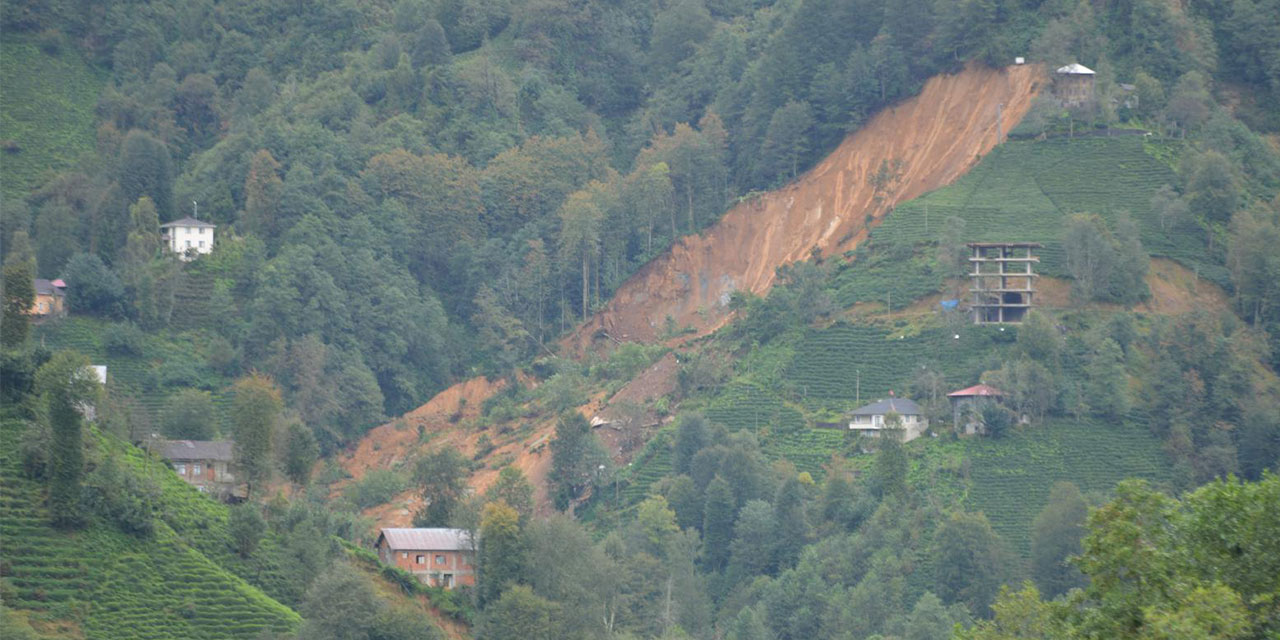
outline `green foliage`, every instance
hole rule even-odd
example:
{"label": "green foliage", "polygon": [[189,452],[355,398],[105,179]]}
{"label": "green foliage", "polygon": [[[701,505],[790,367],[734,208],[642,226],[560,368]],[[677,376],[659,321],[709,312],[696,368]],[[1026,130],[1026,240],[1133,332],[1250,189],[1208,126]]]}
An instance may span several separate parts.
{"label": "green foliage", "polygon": [[973,612],[984,617],[995,597],[1001,584],[1009,579],[1013,570],[1012,560],[999,537],[983,514],[954,513],[939,527],[934,541],[937,566],[935,570],[937,595],[946,603],[963,602]]}
{"label": "green foliage", "polygon": [[1090,581],[1082,591],[1073,592],[1065,602],[1043,603],[1034,588],[1001,595],[995,622],[981,624],[964,637],[985,640],[1031,636],[1013,634],[1016,627],[1032,632],[1025,622],[1034,621],[1036,630],[1054,630],[1054,637],[1172,638],[1177,637],[1218,638],[1270,637],[1276,630],[1275,600],[1278,584],[1274,550],[1275,511],[1280,481],[1270,474],[1257,483],[1240,483],[1232,479],[1213,482],[1177,500],[1156,492],[1140,481],[1121,482],[1114,500],[1090,514],[1079,565]]}
{"label": "green foliage", "polygon": [[374,506],[386,503],[408,487],[409,483],[403,474],[387,469],[371,469],[358,480],[347,485],[343,490],[343,497],[348,500],[357,508],[362,510]]}
{"label": "green foliage", "polygon": [[1085,584],[1083,576],[1078,569],[1070,564],[1071,558],[1081,553],[1080,540],[1083,536],[1085,520],[1088,514],[1088,507],[1077,486],[1069,482],[1058,482],[1051,489],[1048,502],[1032,524],[1033,534],[1031,542],[1032,576],[1047,597],[1053,598]]}
{"label": "green foliage", "polygon": [[287,476],[296,484],[305,485],[309,482],[312,469],[320,454],[319,446],[311,429],[299,422],[290,422],[287,428],[284,457],[284,470]]}
{"label": "green foliage", "polygon": [[125,288],[116,273],[107,266],[95,254],[77,253],[66,263],[64,279],[67,284],[66,304],[71,312],[109,317],[121,315]]}
{"label": "green foliage", "polygon": [[266,523],[261,514],[258,506],[252,503],[244,503],[231,509],[228,520],[228,529],[235,551],[243,558],[249,557],[258,546],[266,530]]}
{"label": "green foliage", "polygon": [[36,372],[34,390],[43,405],[51,431],[49,462],[49,510],[55,525],[61,528],[72,528],[81,522],[78,508],[81,480],[84,472],[83,419],[81,408],[84,404],[96,402],[99,396],[99,386],[84,356],[71,352],[63,351],[57,353]]}
{"label": "green foliage", "polygon": [[562,413],[556,426],[556,437],[551,441],[552,467],[547,479],[552,492],[553,502],[558,509],[564,510],[590,486],[601,478],[601,468],[609,461],[603,449],[585,418],[575,410]]}
{"label": "green foliage", "polygon": [[454,512],[465,499],[467,466],[466,460],[453,448],[444,447],[419,460],[414,469],[414,484],[421,489],[424,503],[423,511],[415,515],[415,526],[428,527],[441,527],[450,525]]}
{"label": "green foliage", "polygon": [[[296,614],[238,576],[222,562],[232,551],[225,536],[225,508],[187,485],[161,463],[148,460],[144,453],[111,437],[95,434],[90,447],[102,458],[95,470],[85,476],[85,505],[103,517],[91,519],[81,532],[66,534],[50,528],[40,486],[22,474],[18,438],[24,429],[21,422],[6,415],[0,422],[0,531],[6,540],[5,561],[7,606],[28,612],[31,619],[75,622],[90,637],[256,638],[264,629],[278,634],[296,629],[300,621]],[[280,577],[280,568],[246,566],[235,568],[265,585]],[[85,548],[94,548],[94,562],[84,561]],[[151,534],[139,536],[136,526],[150,527]]]}
{"label": "green foliage", "polygon": [[525,545],[519,523],[519,515],[515,510],[501,502],[485,505],[479,532],[479,551],[477,561],[478,580],[477,593],[478,603],[485,608],[496,602],[508,587],[519,581],[525,567]]}
{"label": "green foliage", "polygon": [[161,428],[165,436],[172,439],[213,440],[217,433],[214,411],[213,397],[209,392],[196,389],[181,389],[171,396],[161,416]]}
{"label": "green foliage", "polygon": [[259,374],[255,374],[235,382],[231,414],[234,427],[235,461],[248,480],[250,488],[270,478],[272,467],[272,435],[282,407],[280,393],[273,382],[268,378]]}
{"label": "green foliage", "polygon": [[29,321],[28,314],[33,307],[35,299],[35,292],[33,284],[34,272],[30,262],[24,260],[6,261],[3,270],[3,327],[0,327],[0,345],[7,349],[12,349],[21,345],[27,338],[29,330]]}
{"label": "green foliage", "polygon": [[5,145],[3,193],[6,200],[22,198],[39,185],[42,174],[51,168],[57,170],[71,166],[81,154],[92,151],[94,144],[94,108],[104,79],[101,73],[86,63],[74,46],[61,46],[53,53],[42,51],[32,38],[11,32],[0,47],[0,84],[6,88],[0,98],[0,138]]}

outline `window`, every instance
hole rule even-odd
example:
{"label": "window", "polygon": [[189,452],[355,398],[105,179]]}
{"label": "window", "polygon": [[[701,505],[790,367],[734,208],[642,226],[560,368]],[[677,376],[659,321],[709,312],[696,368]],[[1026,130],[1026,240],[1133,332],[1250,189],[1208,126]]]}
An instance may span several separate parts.
{"label": "window", "polygon": [[445,564],[446,560],[445,556],[443,555],[439,555],[439,554],[435,556],[435,560],[436,564],[441,565]]}
{"label": "window", "polygon": [[186,465],[183,463],[176,463],[175,468],[176,472],[180,475],[186,475]]}
{"label": "window", "polygon": [[453,574],[443,574],[443,587],[449,588],[453,586]]}
{"label": "window", "polygon": [[202,236],[206,231],[207,229],[202,227],[202,228],[199,229],[199,232]]}
{"label": "window", "polygon": [[192,473],[197,476],[201,474],[202,470],[202,465],[199,463],[193,463],[193,469]]}
{"label": "window", "polygon": [[416,555],[415,560],[415,564],[424,564],[425,562],[425,556],[423,555]]}
{"label": "window", "polygon": [[408,555],[407,551],[402,551],[401,554],[401,558],[403,559],[407,559]]}
{"label": "window", "polygon": [[192,241],[190,240],[186,240],[186,247],[188,248],[192,247]]}
{"label": "window", "polygon": [[201,248],[203,248],[205,243],[204,242],[202,239],[200,242],[199,240],[198,246]]}

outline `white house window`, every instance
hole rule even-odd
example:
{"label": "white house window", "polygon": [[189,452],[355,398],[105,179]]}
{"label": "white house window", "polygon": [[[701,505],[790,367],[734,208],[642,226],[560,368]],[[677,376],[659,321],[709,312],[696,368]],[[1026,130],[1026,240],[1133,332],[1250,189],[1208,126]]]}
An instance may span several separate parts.
{"label": "white house window", "polygon": [[202,228],[199,229],[199,232],[202,236],[206,231],[207,229],[202,227]]}
{"label": "white house window", "polygon": [[186,247],[189,248],[192,246],[192,241],[190,240],[186,240]]}
{"label": "white house window", "polygon": [[180,475],[186,475],[186,465],[183,463],[176,463],[175,466],[176,472]]}
{"label": "white house window", "polygon": [[425,555],[416,555],[415,560],[415,564],[425,564]]}
{"label": "white house window", "polygon": [[193,475],[200,475],[202,471],[202,465],[199,463],[193,463]]}
{"label": "white house window", "polygon": [[[203,248],[205,243],[204,242],[202,239],[198,244],[200,248]],[[202,230],[203,232],[203,229]]]}
{"label": "white house window", "polygon": [[401,557],[402,559],[406,559],[408,558],[408,554],[407,551],[402,551],[401,553]]}

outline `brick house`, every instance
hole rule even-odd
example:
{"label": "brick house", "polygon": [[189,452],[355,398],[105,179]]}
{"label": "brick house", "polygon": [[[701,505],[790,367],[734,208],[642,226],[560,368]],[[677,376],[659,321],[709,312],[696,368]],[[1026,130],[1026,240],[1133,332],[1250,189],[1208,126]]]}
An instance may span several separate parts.
{"label": "brick house", "polygon": [[32,281],[35,297],[29,314],[37,319],[47,317],[60,316],[65,313],[65,292],[66,284],[62,279],[52,280],[37,278]]}
{"label": "brick house", "polygon": [[375,548],[379,558],[383,563],[401,568],[412,573],[425,584],[450,588],[457,586],[470,586],[475,584],[474,554],[475,548],[470,533],[462,529],[440,528],[382,528],[375,544]]}
{"label": "brick house", "polygon": [[205,441],[175,440],[164,442],[163,456],[172,462],[175,471],[182,479],[206,492],[222,493],[230,492],[236,481],[231,469],[233,458],[233,441]]}

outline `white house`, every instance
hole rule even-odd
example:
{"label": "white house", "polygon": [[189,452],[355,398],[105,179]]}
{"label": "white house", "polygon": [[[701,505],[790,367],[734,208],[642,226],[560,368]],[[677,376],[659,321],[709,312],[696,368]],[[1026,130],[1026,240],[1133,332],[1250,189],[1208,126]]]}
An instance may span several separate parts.
{"label": "white house", "polygon": [[184,261],[191,259],[197,254],[207,254],[211,252],[214,244],[214,232],[216,225],[189,217],[160,225],[163,243],[169,250],[179,254]]}
{"label": "white house", "polygon": [[892,412],[901,416],[901,425],[904,430],[903,441],[909,441],[922,435],[928,429],[928,421],[920,407],[914,402],[908,399],[892,397],[885,400],[880,400],[864,406],[850,413],[849,429],[872,436],[879,436],[882,430],[886,428],[885,417]]}

